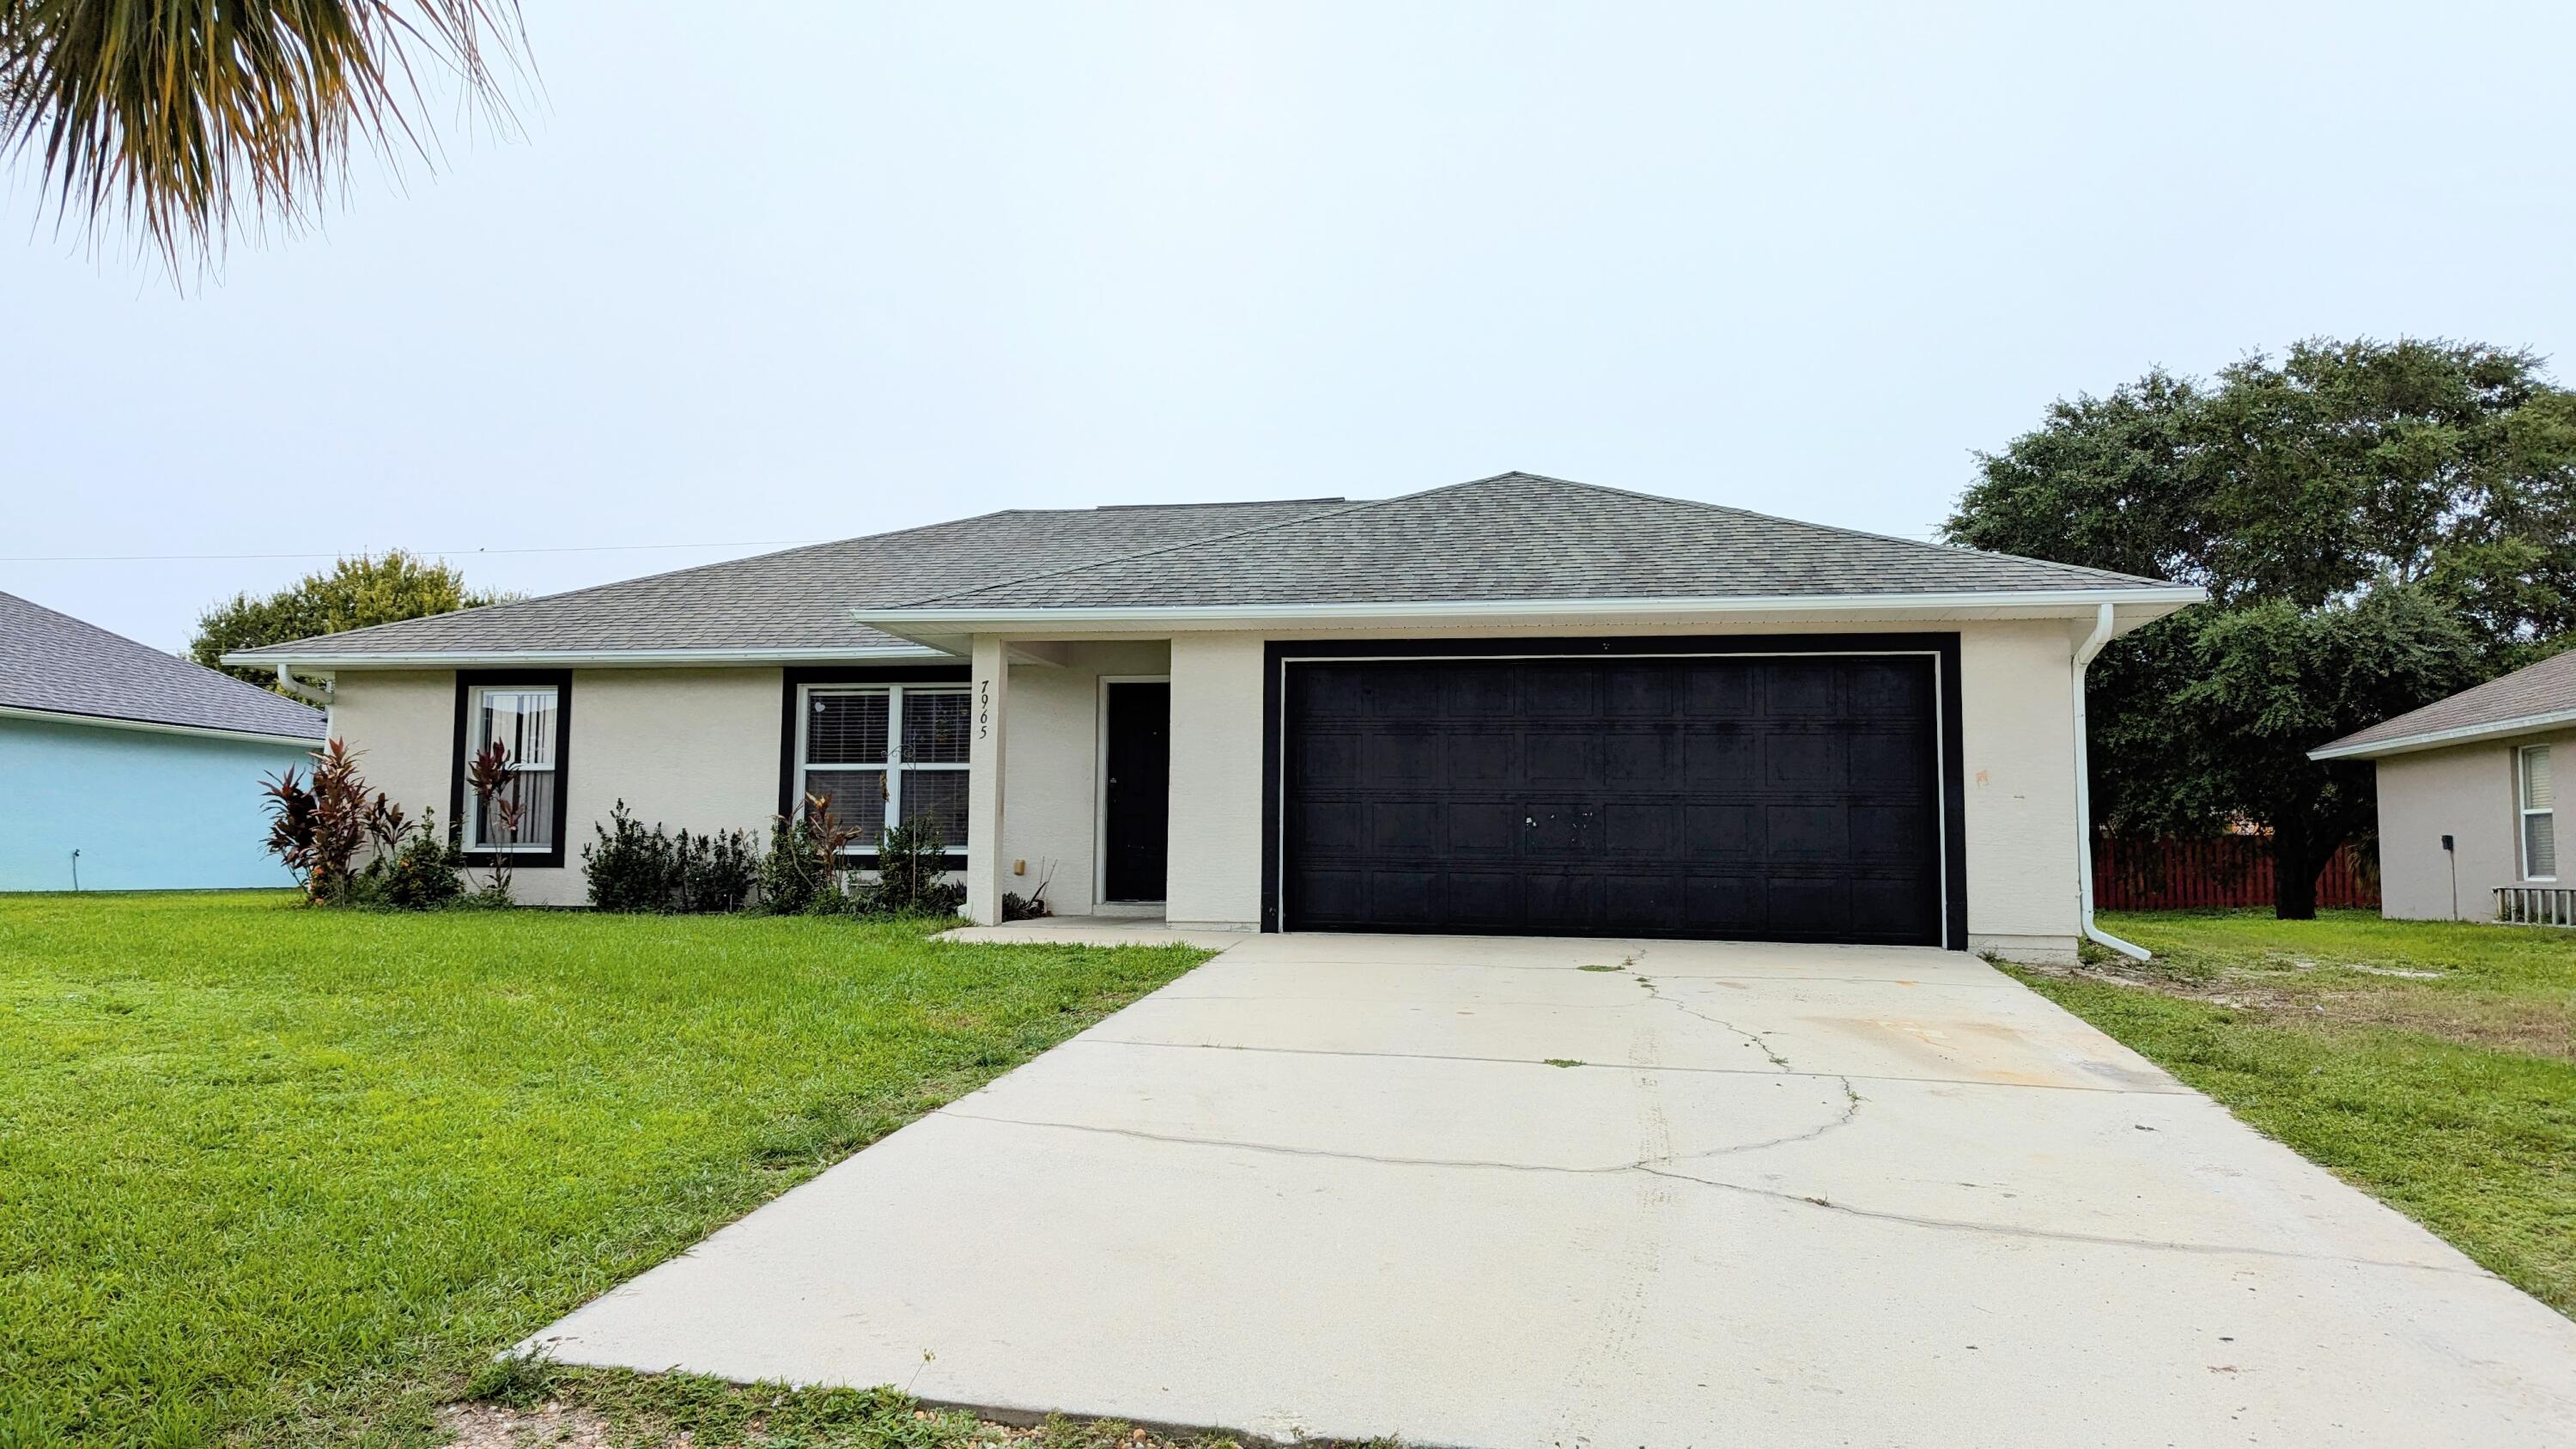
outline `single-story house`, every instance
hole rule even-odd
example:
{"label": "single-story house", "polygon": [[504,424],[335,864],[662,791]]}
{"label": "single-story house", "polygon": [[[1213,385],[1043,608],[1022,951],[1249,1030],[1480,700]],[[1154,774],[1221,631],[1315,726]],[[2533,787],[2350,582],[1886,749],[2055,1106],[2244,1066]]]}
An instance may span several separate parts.
{"label": "single-story house", "polygon": [[2576,756],[2576,651],[2565,652],[2322,746],[2310,753],[2315,760],[2366,759],[2376,763],[2383,915],[2406,919],[2527,920],[2576,925],[2576,883],[2561,874],[2556,854],[2553,765]]}
{"label": "single-story house", "polygon": [[323,712],[9,594],[0,593],[0,891],[219,888],[290,885],[292,875],[265,849],[264,776],[305,766],[326,732]]}
{"label": "single-story house", "polygon": [[[1058,914],[1158,914],[1175,924],[1243,929],[1510,932],[1918,943],[2064,957],[2087,925],[2080,671],[2102,642],[2203,597],[2162,581],[1825,527],[1513,472],[1389,499],[1017,510],[270,647],[232,657],[333,686],[333,726],[399,801],[467,813],[470,852],[511,851],[524,899],[582,901],[578,845],[621,798],[644,820],[697,829],[760,825],[814,794],[869,840],[886,817],[934,822],[964,875],[975,920],[1043,883]],[[472,814],[460,764],[497,739],[523,775],[524,838],[505,840]]]}

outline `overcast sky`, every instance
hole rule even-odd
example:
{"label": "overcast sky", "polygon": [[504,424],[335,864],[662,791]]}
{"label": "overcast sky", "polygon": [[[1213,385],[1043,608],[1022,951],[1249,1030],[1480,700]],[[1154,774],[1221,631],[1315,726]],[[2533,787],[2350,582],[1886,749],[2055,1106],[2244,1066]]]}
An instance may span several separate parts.
{"label": "overcast sky", "polygon": [[[2196,373],[2306,334],[2451,335],[2540,350],[2576,376],[2575,5],[1848,6],[1543,4],[708,4],[523,0],[541,88],[515,141],[449,131],[445,166],[391,185],[370,168],[318,233],[234,246],[218,277],[184,295],[121,249],[99,256],[42,223],[23,161],[0,211],[0,588],[175,650],[209,601],[282,584],[339,552],[401,546],[456,556],[475,585],[543,592],[756,551],[747,544],[853,536],[1005,507],[1397,493],[1514,468],[1925,537],[1988,449],[2035,423],[2054,396],[2107,389],[2157,363]],[[148,562],[28,562],[61,555],[156,555]]]}

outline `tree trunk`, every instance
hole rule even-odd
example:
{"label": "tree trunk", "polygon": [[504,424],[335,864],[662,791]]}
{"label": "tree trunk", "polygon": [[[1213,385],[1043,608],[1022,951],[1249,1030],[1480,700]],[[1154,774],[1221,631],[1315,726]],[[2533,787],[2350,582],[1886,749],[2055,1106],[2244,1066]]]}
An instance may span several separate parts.
{"label": "tree trunk", "polygon": [[2276,823],[2270,845],[2275,877],[2275,917],[2282,920],[2313,920],[2316,915],[2316,881],[2324,863],[2317,852],[2312,849],[2306,822]]}

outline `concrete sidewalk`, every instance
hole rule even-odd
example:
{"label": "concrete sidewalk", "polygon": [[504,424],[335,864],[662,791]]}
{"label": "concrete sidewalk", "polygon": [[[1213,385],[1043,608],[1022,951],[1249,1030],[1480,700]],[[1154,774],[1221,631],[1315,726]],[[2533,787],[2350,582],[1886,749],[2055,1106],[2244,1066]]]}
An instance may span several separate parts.
{"label": "concrete sidewalk", "polygon": [[907,1384],[923,1397],[1013,1415],[1058,1410],[1288,1437],[1391,1434],[1429,1445],[2576,1444],[2576,1325],[2503,1284],[2421,1229],[2245,1127],[2132,1053],[1972,958],[1929,950],[1461,938],[1257,936],[1020,1070],[883,1141],[531,1339],[568,1361],[813,1382]]}

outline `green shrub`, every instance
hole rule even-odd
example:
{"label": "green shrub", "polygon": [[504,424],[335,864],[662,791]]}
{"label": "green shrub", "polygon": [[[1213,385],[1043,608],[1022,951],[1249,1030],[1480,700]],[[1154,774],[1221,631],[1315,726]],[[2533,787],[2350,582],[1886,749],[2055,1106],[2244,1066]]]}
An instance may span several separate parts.
{"label": "green shrub", "polygon": [[590,905],[603,910],[635,912],[718,913],[740,909],[757,876],[756,854],[750,835],[742,830],[696,834],[683,829],[674,840],[658,822],[648,831],[638,823],[620,799],[607,826],[594,825],[597,842],[582,849]]}
{"label": "green shrub", "polygon": [[379,856],[369,864],[365,873],[376,878],[370,887],[384,905],[399,909],[418,910],[444,907],[459,900],[465,893],[461,869],[461,853],[453,839],[437,830],[434,809],[425,809],[421,820],[391,857]]}
{"label": "green shrub", "polygon": [[635,820],[621,798],[614,804],[611,819],[605,826],[594,823],[596,842],[582,847],[588,901],[594,908],[611,911],[656,912],[668,910],[675,891],[677,868],[672,842],[658,823],[649,832]]}
{"label": "green shrub", "polygon": [[963,885],[947,880],[950,867],[937,827],[925,819],[919,819],[887,828],[881,836],[878,853],[878,877],[873,893],[874,913],[906,915],[947,916],[956,914],[966,897]]}
{"label": "green shrub", "polygon": [[750,832],[739,830],[694,835],[683,829],[675,843],[675,909],[683,913],[722,913],[742,909],[758,877],[758,853]]}

